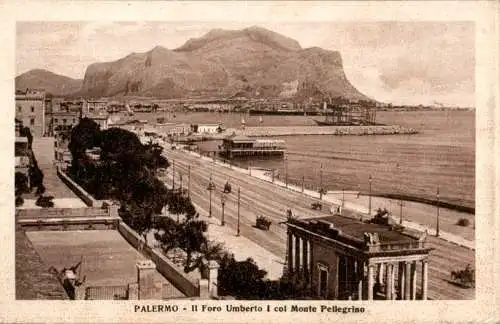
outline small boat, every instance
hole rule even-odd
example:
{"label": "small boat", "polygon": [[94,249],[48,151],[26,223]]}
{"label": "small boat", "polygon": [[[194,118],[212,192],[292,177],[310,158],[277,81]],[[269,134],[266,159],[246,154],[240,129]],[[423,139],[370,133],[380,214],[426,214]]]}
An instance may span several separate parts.
{"label": "small boat", "polygon": [[259,121],[261,123],[263,123],[263,118],[264,117],[260,116]]}

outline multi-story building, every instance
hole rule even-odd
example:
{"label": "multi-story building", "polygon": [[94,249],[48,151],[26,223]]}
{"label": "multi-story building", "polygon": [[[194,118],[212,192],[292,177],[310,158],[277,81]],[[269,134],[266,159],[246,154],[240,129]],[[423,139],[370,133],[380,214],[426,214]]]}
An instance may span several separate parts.
{"label": "multi-story building", "polygon": [[106,113],[102,114],[87,114],[83,116],[92,120],[98,124],[100,126],[100,130],[103,130],[108,129],[110,122],[110,116]]}
{"label": "multi-story building", "polygon": [[46,102],[45,91],[41,89],[27,89],[25,90],[16,90],[16,94],[15,99],[16,103],[15,114],[15,118],[22,122],[23,126],[30,128],[33,136],[37,137],[46,136],[46,120],[45,122],[46,114],[45,108]]}
{"label": "multi-story building", "polygon": [[83,114],[100,114],[104,112],[107,112],[107,101],[105,100],[92,100],[88,99],[83,101]]}

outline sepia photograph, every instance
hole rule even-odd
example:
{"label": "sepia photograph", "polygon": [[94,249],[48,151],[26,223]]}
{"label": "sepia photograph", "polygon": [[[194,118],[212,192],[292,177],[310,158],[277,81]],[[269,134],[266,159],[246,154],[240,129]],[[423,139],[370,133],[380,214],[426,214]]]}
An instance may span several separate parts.
{"label": "sepia photograph", "polygon": [[241,316],[257,313],[365,313],[371,301],[419,303],[423,301],[476,301],[476,254],[477,154],[477,24],[473,19],[413,20],[334,19],[313,21],[260,19],[152,20],[142,18],[97,20],[81,15],[81,19],[36,19],[15,21],[13,117],[15,169],[12,173],[14,222],[15,296],[16,301],[128,301],[129,313],[237,313]]}

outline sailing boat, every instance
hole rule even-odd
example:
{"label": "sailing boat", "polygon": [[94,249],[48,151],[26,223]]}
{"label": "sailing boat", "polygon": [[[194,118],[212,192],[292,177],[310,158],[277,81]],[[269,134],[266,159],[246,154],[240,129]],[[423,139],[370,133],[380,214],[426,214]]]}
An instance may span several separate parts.
{"label": "sailing boat", "polygon": [[263,118],[261,115],[259,118],[259,123],[263,123]]}
{"label": "sailing boat", "polygon": [[128,116],[133,116],[134,114],[133,110],[130,107],[128,103],[127,102],[125,106],[127,113]]}

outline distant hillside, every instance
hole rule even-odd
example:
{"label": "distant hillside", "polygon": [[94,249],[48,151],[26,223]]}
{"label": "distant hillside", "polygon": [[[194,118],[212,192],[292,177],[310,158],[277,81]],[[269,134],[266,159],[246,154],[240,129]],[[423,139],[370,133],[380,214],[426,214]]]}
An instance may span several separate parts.
{"label": "distant hillside", "polygon": [[40,69],[34,69],[20,75],[15,78],[15,85],[16,89],[37,88],[42,88],[54,95],[67,95],[79,91],[81,87],[83,80],[74,79],[53,73],[49,71]]}
{"label": "distant hillside", "polygon": [[244,96],[248,97],[319,98],[342,96],[347,99],[369,99],[350,84],[345,75],[342,65],[342,60],[339,52],[315,48],[302,49],[297,41],[260,27],[251,27],[241,30],[230,30],[216,29],[199,38],[191,39],[179,48],[172,50],[161,47],[156,47],[145,53],[133,53],[117,61],[92,64],[87,68],[81,89],[76,95],[96,97],[108,96],[147,96],[163,98],[208,97],[225,97]]}

